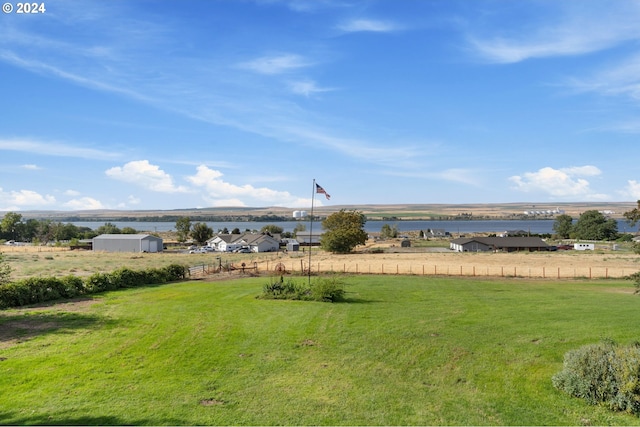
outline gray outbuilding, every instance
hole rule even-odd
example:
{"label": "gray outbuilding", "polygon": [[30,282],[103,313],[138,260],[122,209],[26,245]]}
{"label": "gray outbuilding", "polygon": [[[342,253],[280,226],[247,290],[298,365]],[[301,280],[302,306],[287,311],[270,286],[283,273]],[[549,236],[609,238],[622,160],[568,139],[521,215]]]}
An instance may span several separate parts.
{"label": "gray outbuilding", "polygon": [[92,239],[92,245],[93,251],[118,252],[161,252],[163,249],[163,240],[161,238],[147,234],[103,234]]}

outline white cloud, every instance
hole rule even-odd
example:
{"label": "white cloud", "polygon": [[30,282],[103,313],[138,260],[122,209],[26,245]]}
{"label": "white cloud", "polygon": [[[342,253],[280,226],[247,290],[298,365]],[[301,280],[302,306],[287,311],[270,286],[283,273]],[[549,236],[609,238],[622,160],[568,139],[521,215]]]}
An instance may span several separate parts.
{"label": "white cloud", "polygon": [[28,170],[38,170],[43,169],[38,166],[34,164],[26,164],[21,166],[23,167],[21,168]]}
{"label": "white cloud", "polygon": [[24,190],[4,192],[2,188],[0,188],[0,210],[18,210],[24,208],[38,208],[55,204],[56,198],[50,195],[42,195],[34,191],[28,190]]}
{"label": "white cloud", "polygon": [[148,160],[141,160],[139,161],[132,161],[127,163],[122,167],[114,167],[105,171],[105,174],[110,177],[125,182],[132,183],[153,191],[164,193],[184,193],[189,191],[185,186],[176,186],[173,181],[172,177],[156,165],[150,164]]}
{"label": "white cloud", "polygon": [[62,205],[73,210],[94,210],[105,209],[105,206],[99,201],[93,198],[89,197],[82,197],[77,199],[73,199],[67,202]]}
{"label": "white cloud", "polygon": [[76,197],[80,195],[81,194],[80,192],[75,190],[70,189],[63,192],[64,195],[72,197]]}
{"label": "white cloud", "polygon": [[301,80],[299,81],[290,82],[289,86],[290,86],[292,92],[300,95],[309,96],[318,93],[327,92],[335,90],[331,88],[323,88],[318,86],[315,81],[309,80]]}
{"label": "white cloud", "polygon": [[311,199],[298,198],[285,191],[278,191],[263,187],[258,188],[248,184],[242,185],[237,185],[226,182],[222,179],[223,174],[219,171],[208,168],[207,166],[202,165],[198,167],[195,175],[185,178],[194,185],[201,188],[207,193],[202,196],[206,202],[214,206],[247,206],[247,202],[277,206],[297,207],[310,205]]}
{"label": "white cloud", "polygon": [[601,200],[606,199],[605,195],[593,193],[590,187],[590,182],[580,177],[589,176],[596,176],[602,173],[596,166],[585,166],[556,169],[549,167],[542,168],[535,172],[527,172],[519,176],[513,176],[508,179],[514,184],[514,189],[520,191],[528,193],[534,192],[545,193],[553,197],[562,198],[584,198],[590,200]]}
{"label": "white cloud", "polygon": [[343,23],[338,26],[339,30],[346,32],[391,32],[399,29],[399,27],[393,23],[369,19],[356,19]]}
{"label": "white cloud", "polygon": [[626,188],[620,192],[623,196],[628,197],[629,197],[634,200],[640,200],[640,182],[639,182],[635,180],[629,180],[628,179]]}
{"label": "white cloud", "polygon": [[281,55],[264,56],[251,61],[239,64],[239,68],[247,69],[262,74],[281,74],[286,73],[310,66],[312,64],[299,55],[293,54],[279,54]]}

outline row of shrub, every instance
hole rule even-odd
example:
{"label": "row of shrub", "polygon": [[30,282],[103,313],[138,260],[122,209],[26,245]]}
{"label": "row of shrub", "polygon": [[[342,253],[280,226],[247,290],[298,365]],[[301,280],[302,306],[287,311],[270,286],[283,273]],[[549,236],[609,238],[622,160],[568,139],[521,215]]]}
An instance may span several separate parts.
{"label": "row of shrub", "polygon": [[563,370],[552,377],[552,382],[555,387],[573,396],[585,399],[589,404],[603,404],[612,410],[628,412],[640,416],[640,342],[629,346],[622,346],[610,341],[597,344],[588,345],[565,353]]}
{"label": "row of shrub", "polygon": [[153,268],[138,271],[127,268],[121,268],[110,273],[96,273],[90,276],[83,278],[76,276],[54,277],[32,277],[0,285],[0,309],[14,307],[79,296],[117,289],[137,287],[154,284],[160,284],[185,279],[187,272],[186,267],[177,264],[173,264],[162,268]]}
{"label": "row of shrub", "polygon": [[299,300],[330,302],[336,302],[344,300],[345,291],[344,282],[339,278],[335,276],[314,278],[313,282],[309,284],[296,283],[291,277],[286,280],[280,275],[279,279],[271,278],[271,281],[263,286],[263,293],[257,298],[268,299],[276,299]]}

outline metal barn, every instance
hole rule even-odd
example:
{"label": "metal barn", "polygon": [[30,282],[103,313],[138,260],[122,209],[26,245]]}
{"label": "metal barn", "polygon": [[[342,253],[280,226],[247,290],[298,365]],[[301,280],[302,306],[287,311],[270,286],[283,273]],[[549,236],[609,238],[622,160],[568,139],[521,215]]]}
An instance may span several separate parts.
{"label": "metal barn", "polygon": [[146,234],[103,234],[92,239],[93,243],[92,246],[94,251],[117,252],[161,252],[163,249],[163,242],[162,238]]}

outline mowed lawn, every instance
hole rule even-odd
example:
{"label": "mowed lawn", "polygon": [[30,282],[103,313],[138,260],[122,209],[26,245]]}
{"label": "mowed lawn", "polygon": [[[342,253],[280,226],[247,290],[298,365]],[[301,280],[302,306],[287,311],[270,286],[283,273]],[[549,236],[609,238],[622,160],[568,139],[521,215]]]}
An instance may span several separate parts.
{"label": "mowed lawn", "polygon": [[630,281],[547,281],[387,276],[346,276],[348,302],[332,303],[264,300],[256,299],[268,277],[215,282],[195,281],[107,293],[88,300],[27,310],[17,309],[0,311],[0,424],[295,425],[640,425],[640,418],[589,405],[553,389],[550,377],[561,369],[564,352],[608,338],[627,344],[640,339],[640,297],[634,295]]}

